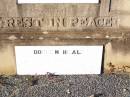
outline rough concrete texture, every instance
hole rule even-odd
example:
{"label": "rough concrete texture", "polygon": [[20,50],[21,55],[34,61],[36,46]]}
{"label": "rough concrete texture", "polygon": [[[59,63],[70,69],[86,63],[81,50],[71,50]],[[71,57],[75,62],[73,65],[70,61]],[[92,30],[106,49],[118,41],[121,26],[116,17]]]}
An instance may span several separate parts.
{"label": "rough concrete texture", "polygon": [[15,57],[14,48],[10,45],[6,46],[3,46],[0,52],[0,74],[5,74],[5,73],[9,75],[16,74],[16,68],[15,61]]}
{"label": "rough concrete texture", "polygon": [[[112,43],[108,43],[105,47],[105,54],[104,58],[105,56],[105,60],[104,63],[105,65],[104,69],[105,67],[105,72],[108,73],[116,72],[119,73],[123,73],[125,72],[130,73],[130,59],[129,59],[130,57],[129,46],[121,43],[121,40],[119,43],[119,47],[117,47],[114,45],[114,41],[112,45]],[[107,57],[110,56],[112,57]],[[124,50],[126,51],[123,51]]]}
{"label": "rough concrete texture", "polygon": [[114,75],[85,75],[61,76],[56,76],[52,75],[40,76],[2,76],[0,78],[0,97],[130,97],[130,76],[128,75],[116,75],[112,74]]}
{"label": "rough concrete texture", "polygon": [[[102,45],[106,46],[104,51],[105,55],[104,62],[105,71],[116,72],[122,71],[125,72],[130,71],[130,63],[129,59],[130,53],[129,47],[130,48],[129,42],[130,44],[130,22],[128,22],[130,18],[130,0],[100,0],[100,4],[17,4],[17,0],[1,0],[0,5],[0,45],[4,45],[0,49],[0,74],[12,74],[16,73],[16,69],[14,49],[14,45],[24,45],[22,46],[31,45],[40,45],[38,46],[47,45]],[[11,69],[10,71],[7,67]]]}
{"label": "rough concrete texture", "polygon": [[[121,12],[129,14],[130,10],[130,0],[110,0],[112,1],[112,5],[111,10],[113,11],[117,11],[123,13]],[[118,6],[115,5],[119,4],[118,5]]]}

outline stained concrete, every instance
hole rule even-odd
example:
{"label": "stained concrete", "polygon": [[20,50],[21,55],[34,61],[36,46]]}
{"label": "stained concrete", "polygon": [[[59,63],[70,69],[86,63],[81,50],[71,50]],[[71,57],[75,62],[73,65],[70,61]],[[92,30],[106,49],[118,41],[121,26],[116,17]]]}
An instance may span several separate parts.
{"label": "stained concrete", "polygon": [[22,46],[30,45],[37,45],[41,46],[48,45],[104,45],[103,67],[105,73],[109,73],[107,72],[114,73],[112,72],[121,73],[130,73],[130,63],[129,59],[130,55],[129,45],[130,41],[130,33],[129,35],[130,27],[130,22],[128,22],[130,18],[130,0],[100,0],[100,4],[17,4],[17,0],[1,0],[0,5],[0,46],[0,60],[0,69],[1,67],[0,74],[12,74],[16,73],[16,67],[15,58],[14,45],[24,45]]}

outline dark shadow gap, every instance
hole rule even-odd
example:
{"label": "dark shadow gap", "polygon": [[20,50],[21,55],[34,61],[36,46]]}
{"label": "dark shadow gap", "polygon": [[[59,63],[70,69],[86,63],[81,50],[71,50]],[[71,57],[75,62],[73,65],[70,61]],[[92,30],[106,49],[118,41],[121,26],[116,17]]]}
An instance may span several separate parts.
{"label": "dark shadow gap", "polygon": [[112,1],[110,0],[109,5],[109,13],[111,10]]}
{"label": "dark shadow gap", "polygon": [[103,45],[103,49],[102,58],[101,70],[101,74],[105,73],[104,72],[104,61],[105,57],[104,59],[105,55],[105,45]]}

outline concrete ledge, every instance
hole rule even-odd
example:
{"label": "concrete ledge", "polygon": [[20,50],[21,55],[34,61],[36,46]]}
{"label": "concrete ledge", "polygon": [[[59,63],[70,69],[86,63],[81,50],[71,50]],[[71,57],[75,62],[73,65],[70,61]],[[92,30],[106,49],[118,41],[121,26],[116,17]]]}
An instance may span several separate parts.
{"label": "concrete ledge", "polygon": [[14,47],[11,45],[5,45],[1,47],[0,50],[0,75],[4,75],[5,74],[9,75],[16,74],[16,67],[15,60]]}
{"label": "concrete ledge", "polygon": [[130,73],[130,58],[129,60],[130,56],[129,45],[128,46],[129,42],[130,41],[115,41],[117,42],[112,42],[111,44],[111,42],[107,44],[106,43],[105,52],[104,69],[104,72],[107,73]]}

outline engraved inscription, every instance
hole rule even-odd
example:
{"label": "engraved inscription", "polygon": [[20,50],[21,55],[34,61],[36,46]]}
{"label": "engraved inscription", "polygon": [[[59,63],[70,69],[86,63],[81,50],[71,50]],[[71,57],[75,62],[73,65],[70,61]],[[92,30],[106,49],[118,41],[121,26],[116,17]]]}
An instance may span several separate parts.
{"label": "engraved inscription", "polygon": [[54,27],[65,27],[66,24],[65,23],[66,19],[64,18],[57,18],[55,17],[51,19],[50,22],[51,26]]}
{"label": "engraved inscription", "polygon": [[40,28],[38,29],[43,28],[50,29],[57,28],[55,29],[66,28],[64,29],[70,28],[74,29],[83,28],[104,27],[104,28],[107,27],[118,27],[119,22],[117,21],[120,20],[116,17],[57,17],[59,16],[55,17],[42,18],[25,17],[12,17],[8,18],[0,17],[0,27],[1,29],[8,28],[13,28],[11,29],[20,28]]}
{"label": "engraved inscription", "polygon": [[2,18],[1,16],[0,21],[0,28],[14,28],[21,27],[28,28],[34,26],[32,24],[33,22],[31,17],[21,18],[19,17],[15,18],[11,17],[13,18]]}

